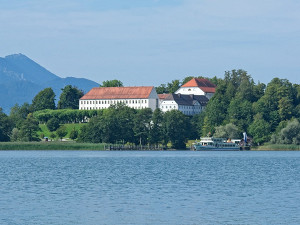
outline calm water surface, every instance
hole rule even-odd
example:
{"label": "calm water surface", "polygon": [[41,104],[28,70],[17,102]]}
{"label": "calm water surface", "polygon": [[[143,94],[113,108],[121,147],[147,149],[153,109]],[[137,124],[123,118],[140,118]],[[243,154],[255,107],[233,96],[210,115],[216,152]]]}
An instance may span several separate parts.
{"label": "calm water surface", "polygon": [[182,225],[215,224],[273,224],[300,224],[300,152],[195,152],[187,151],[165,152],[112,152],[90,151],[0,151],[0,224],[61,224],[65,225],[82,224],[128,225],[159,224]]}

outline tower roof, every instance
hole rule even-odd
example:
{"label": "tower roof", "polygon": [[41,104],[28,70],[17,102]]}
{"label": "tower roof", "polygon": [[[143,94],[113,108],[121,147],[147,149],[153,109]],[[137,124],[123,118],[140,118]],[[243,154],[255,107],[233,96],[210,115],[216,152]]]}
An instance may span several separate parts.
{"label": "tower roof", "polygon": [[216,86],[213,83],[206,79],[194,78],[193,79],[189,81],[183,85],[181,86],[184,87],[198,87],[202,90],[207,93],[215,93]]}

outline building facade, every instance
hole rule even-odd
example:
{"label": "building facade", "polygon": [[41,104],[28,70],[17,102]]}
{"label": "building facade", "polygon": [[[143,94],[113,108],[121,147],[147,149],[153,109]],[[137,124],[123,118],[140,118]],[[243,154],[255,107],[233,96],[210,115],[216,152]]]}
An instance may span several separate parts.
{"label": "building facade", "polygon": [[152,86],[144,86],[142,87],[97,87],[92,89],[79,100],[79,109],[83,110],[102,109],[108,108],[110,106],[118,103],[122,103],[132,108],[137,109],[150,108],[154,111],[158,106],[159,102],[158,101],[158,96],[154,87]]}
{"label": "building facade", "polygon": [[182,112],[184,114],[190,116],[201,113],[205,108],[209,100],[206,96],[202,95],[192,95],[173,94],[169,94],[168,97],[164,98],[161,103],[160,105],[160,109],[164,112],[166,112],[172,110],[178,110]]}

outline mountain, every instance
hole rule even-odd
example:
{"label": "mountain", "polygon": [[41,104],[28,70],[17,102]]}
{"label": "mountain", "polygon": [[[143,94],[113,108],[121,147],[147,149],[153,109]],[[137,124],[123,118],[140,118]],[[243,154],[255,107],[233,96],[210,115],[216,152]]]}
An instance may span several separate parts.
{"label": "mountain", "polygon": [[62,78],[52,73],[32,60],[26,56],[22,54],[13,54],[0,59],[0,107],[3,108],[4,112],[8,114],[11,107],[17,103],[21,105],[25,102],[31,103],[33,98],[37,93],[45,88],[50,87],[52,88],[56,95],[56,101],[58,101],[61,93],[61,89],[68,85],[72,85],[84,91],[84,93],[88,92],[91,88],[99,86],[99,84],[93,81],[83,78],[78,78],[72,77]]}

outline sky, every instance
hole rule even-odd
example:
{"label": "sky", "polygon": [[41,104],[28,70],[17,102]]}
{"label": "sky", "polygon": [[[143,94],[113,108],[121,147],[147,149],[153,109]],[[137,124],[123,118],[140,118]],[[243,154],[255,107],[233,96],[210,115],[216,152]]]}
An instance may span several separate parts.
{"label": "sky", "polygon": [[224,77],[224,72],[234,69],[244,69],[250,74],[256,83],[261,82],[268,84],[274,77],[288,80],[293,83],[300,84],[300,0],[162,0],[0,0],[0,57],[17,53],[24,54],[58,76],[65,77],[69,76],[86,78],[101,83],[107,80],[117,79],[122,81],[125,86],[156,86],[189,76]]}

